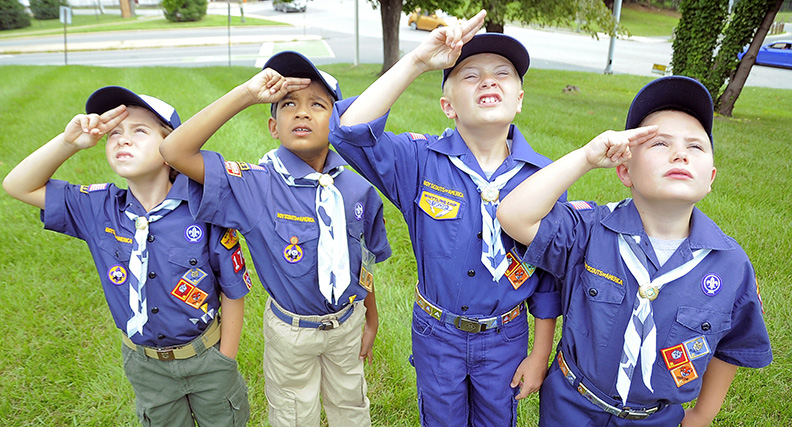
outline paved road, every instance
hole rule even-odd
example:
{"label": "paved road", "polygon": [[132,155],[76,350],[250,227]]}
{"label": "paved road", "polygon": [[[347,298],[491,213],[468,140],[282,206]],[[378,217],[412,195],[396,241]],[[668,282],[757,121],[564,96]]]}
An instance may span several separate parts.
{"label": "paved road", "polygon": [[[158,65],[181,66],[234,65],[260,67],[273,52],[285,49],[293,49],[303,52],[319,65],[339,62],[350,63],[355,61],[355,0],[313,0],[305,13],[287,14],[273,11],[271,1],[256,1],[245,4],[245,15],[283,22],[292,26],[258,27],[235,27],[230,30],[222,27],[194,29],[77,34],[67,36],[68,54],[64,57],[62,35],[18,39],[0,39],[0,64],[62,65],[67,58],[69,64],[109,66],[145,66]],[[596,39],[572,32],[529,29],[507,25],[505,32],[521,40],[528,47],[534,68],[602,72],[605,68],[609,44],[607,36]],[[613,68],[614,74],[633,74],[650,76],[653,64],[669,64],[672,52],[671,45],[666,39],[633,38],[616,40]],[[358,58],[362,63],[381,63],[383,51],[379,11],[372,9],[368,1],[358,0],[359,45]],[[792,70],[755,66],[748,80],[747,85],[792,89]],[[400,27],[400,50],[405,53],[419,44],[430,33],[408,29],[404,15]],[[208,13],[224,15],[228,13],[227,3],[211,2]],[[138,9],[138,15],[160,15],[161,11],[154,9]],[[239,3],[232,3],[231,15],[239,16]],[[90,10],[81,13],[95,13]]]}

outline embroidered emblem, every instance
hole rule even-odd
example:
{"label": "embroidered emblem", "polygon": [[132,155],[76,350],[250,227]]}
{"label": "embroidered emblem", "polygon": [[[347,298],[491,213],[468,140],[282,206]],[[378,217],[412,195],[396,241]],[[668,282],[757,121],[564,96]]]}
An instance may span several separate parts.
{"label": "embroidered emblem", "polygon": [[252,287],[252,281],[250,276],[249,271],[246,270],[243,276],[243,279],[248,290],[250,290]]}
{"label": "embroidered emblem", "polygon": [[226,248],[230,250],[239,242],[239,236],[237,230],[233,229],[228,229],[221,239],[221,244]]}
{"label": "embroidered emblem", "polygon": [[198,285],[208,274],[200,268],[192,268],[183,275],[182,278],[193,285]]}
{"label": "embroidered emblem", "polygon": [[261,171],[267,171],[267,169],[264,165],[254,164],[248,164],[250,169],[250,170]]}
{"label": "embroidered emblem", "polygon": [[689,362],[689,359],[683,344],[679,344],[672,347],[666,348],[661,350],[661,353],[666,365],[669,370],[673,369],[685,363]]}
{"label": "embroidered emblem", "polygon": [[710,353],[710,348],[706,339],[704,336],[700,336],[684,342],[684,345],[691,360],[695,359]]}
{"label": "embroidered emblem", "polygon": [[250,164],[246,162],[237,162],[241,171],[245,171],[250,170]]}
{"label": "embroidered emblem", "polygon": [[238,162],[232,161],[225,161],[225,167],[228,174],[234,176],[240,177],[242,176],[241,171],[241,169]]}
{"label": "embroidered emblem", "polygon": [[443,220],[454,219],[458,217],[461,203],[426,191],[423,191],[420,197],[419,206],[424,212],[433,218],[439,220]]}
{"label": "embroidered emblem", "polygon": [[81,185],[80,187],[80,191],[87,194],[88,193],[96,191],[106,190],[108,185],[107,183],[100,183],[102,184]]}
{"label": "embroidered emblem", "polygon": [[535,271],[536,267],[521,261],[520,257],[512,250],[505,255],[509,264],[504,274],[512,285],[516,291]]}
{"label": "embroidered emblem", "polygon": [[573,208],[576,210],[590,210],[594,208],[588,203],[589,202],[584,201],[569,201],[568,204]]}
{"label": "embroidered emblem", "polygon": [[302,222],[311,223],[315,223],[315,218],[308,216],[299,216],[288,214],[278,212],[276,215],[278,219],[284,219],[290,221]]}
{"label": "embroidered emblem", "polygon": [[200,307],[208,296],[208,294],[202,290],[196,287],[195,286],[184,301],[189,305],[197,309]]}
{"label": "embroidered emblem", "polygon": [[691,362],[687,362],[681,366],[671,370],[671,373],[678,388],[679,387],[692,381],[698,378],[695,368]]}
{"label": "embroidered emblem", "polygon": [[604,278],[613,282],[619,285],[623,285],[623,280],[611,274],[606,273],[589,265],[585,262],[585,267],[588,272]]}
{"label": "embroidered emblem", "polygon": [[182,278],[177,284],[171,292],[172,295],[183,301],[185,301],[189,295],[195,287],[186,280]]}
{"label": "embroidered emblem", "polygon": [[202,227],[197,224],[192,224],[185,229],[184,234],[184,238],[191,243],[197,243],[201,241],[203,237],[204,233]]}
{"label": "embroidered emblem", "polygon": [[709,296],[713,296],[717,295],[720,291],[722,286],[722,279],[716,274],[712,273],[705,275],[701,282],[701,288],[705,295]]}
{"label": "embroidered emblem", "polygon": [[115,230],[109,227],[106,227],[104,232],[112,234],[115,238],[117,240],[123,243],[127,243],[132,244],[134,239],[117,235]]}
{"label": "embroidered emblem", "polygon": [[357,202],[354,207],[354,215],[355,219],[359,221],[362,220],[363,216],[364,210],[362,203],[358,202]]}
{"label": "embroidered emblem", "polygon": [[292,263],[297,263],[302,259],[303,255],[303,250],[298,244],[298,239],[296,236],[292,236],[290,240],[290,244],[285,247],[283,251],[283,255],[287,262]]}
{"label": "embroidered emblem", "polygon": [[127,272],[125,268],[121,265],[113,265],[108,271],[108,277],[111,282],[116,285],[121,285],[126,282],[127,276]]}
{"label": "embroidered emblem", "polygon": [[245,265],[245,261],[240,247],[234,252],[233,252],[231,257],[235,274],[238,273]]}
{"label": "embroidered emblem", "polygon": [[412,140],[427,140],[427,137],[423,134],[418,133],[408,132],[408,134]]}

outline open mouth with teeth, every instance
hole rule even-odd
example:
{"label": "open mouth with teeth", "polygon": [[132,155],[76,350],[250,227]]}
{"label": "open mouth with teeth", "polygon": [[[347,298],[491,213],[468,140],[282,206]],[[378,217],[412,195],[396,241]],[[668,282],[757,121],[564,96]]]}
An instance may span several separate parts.
{"label": "open mouth with teeth", "polygon": [[501,100],[500,96],[494,95],[485,95],[481,97],[480,97],[478,101],[479,106],[480,105],[490,105],[499,103]]}
{"label": "open mouth with teeth", "polygon": [[300,135],[305,135],[311,133],[312,131],[310,128],[306,127],[295,127],[292,132],[295,134]]}

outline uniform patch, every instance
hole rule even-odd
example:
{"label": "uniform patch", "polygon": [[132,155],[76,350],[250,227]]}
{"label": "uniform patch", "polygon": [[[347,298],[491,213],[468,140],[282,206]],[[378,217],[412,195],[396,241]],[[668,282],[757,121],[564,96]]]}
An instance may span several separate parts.
{"label": "uniform patch", "polygon": [[117,235],[115,230],[109,227],[106,227],[105,230],[106,233],[109,233],[113,235],[117,241],[124,243],[132,244],[134,239]]}
{"label": "uniform patch", "polygon": [[585,262],[585,269],[590,273],[602,277],[615,283],[619,285],[623,285],[623,280],[617,276],[604,272],[589,265]]}
{"label": "uniform patch", "polygon": [[241,171],[241,169],[239,163],[234,161],[225,161],[225,166],[226,172],[230,175],[240,177],[242,176]]}
{"label": "uniform patch", "polygon": [[267,169],[264,165],[256,164],[248,164],[250,169],[250,170],[259,171],[267,171]]}
{"label": "uniform patch", "polygon": [[84,193],[88,193],[96,191],[106,190],[108,185],[107,183],[100,183],[102,184],[81,185],[80,187],[80,191]]}
{"label": "uniform patch", "polygon": [[292,263],[297,263],[302,259],[303,255],[303,250],[298,244],[298,239],[296,236],[292,236],[290,240],[290,244],[285,247],[283,251],[283,255],[287,262]]}
{"label": "uniform patch", "polygon": [[239,236],[237,230],[233,229],[228,229],[221,239],[221,244],[226,248],[230,250],[239,242]]}
{"label": "uniform patch", "polygon": [[177,284],[171,292],[172,295],[183,301],[185,301],[189,295],[195,287],[186,280],[182,278]]}
{"label": "uniform patch", "polygon": [[419,206],[423,211],[433,218],[439,220],[446,220],[458,218],[461,203],[426,191],[423,191],[420,197]]}
{"label": "uniform patch", "polygon": [[683,343],[691,360],[695,359],[710,353],[710,348],[706,339],[704,336],[699,336]]}
{"label": "uniform patch", "polygon": [[249,271],[246,270],[243,276],[243,279],[246,286],[249,291],[252,287],[252,281],[250,276]]}
{"label": "uniform patch", "polygon": [[671,370],[681,365],[689,362],[689,359],[683,344],[678,344],[678,345],[661,350],[661,353],[664,360],[668,369]]}
{"label": "uniform patch", "polygon": [[357,202],[354,207],[354,215],[355,219],[359,221],[362,220],[364,212],[364,208],[362,203],[358,202]]}
{"label": "uniform patch", "polygon": [[709,296],[713,296],[717,295],[720,291],[722,286],[722,279],[716,274],[712,273],[705,275],[701,282],[701,288],[705,295]]}
{"label": "uniform patch", "polygon": [[234,272],[237,273],[245,267],[245,262],[241,248],[237,248],[237,250],[233,252],[231,257],[233,264]]}
{"label": "uniform patch", "polygon": [[109,269],[107,274],[110,281],[117,286],[121,285],[126,282],[127,276],[127,271],[122,265],[118,264],[113,266]]}
{"label": "uniform patch", "polygon": [[587,202],[585,201],[569,201],[568,204],[576,210],[590,210],[594,208]]}
{"label": "uniform patch", "polygon": [[276,217],[279,219],[284,219],[290,221],[310,223],[315,223],[315,218],[308,216],[299,216],[277,212]]}
{"label": "uniform patch", "polygon": [[536,267],[521,261],[520,257],[513,253],[514,249],[505,255],[509,264],[504,274],[512,285],[516,291],[535,271]]}
{"label": "uniform patch", "polygon": [[195,286],[184,301],[189,305],[197,309],[201,306],[208,296],[208,294],[202,290],[196,287]]}
{"label": "uniform patch", "polygon": [[688,383],[698,378],[697,372],[692,362],[688,362],[676,368],[671,370],[671,373],[678,388]]}
{"label": "uniform patch", "polygon": [[418,133],[408,132],[408,134],[412,140],[427,140],[427,137],[423,134]]}
{"label": "uniform patch", "polygon": [[193,285],[197,285],[209,274],[199,268],[192,268],[181,277],[188,282]]}
{"label": "uniform patch", "polygon": [[199,224],[193,224],[185,228],[184,235],[185,239],[191,243],[197,243],[201,241],[204,235],[203,229]]}

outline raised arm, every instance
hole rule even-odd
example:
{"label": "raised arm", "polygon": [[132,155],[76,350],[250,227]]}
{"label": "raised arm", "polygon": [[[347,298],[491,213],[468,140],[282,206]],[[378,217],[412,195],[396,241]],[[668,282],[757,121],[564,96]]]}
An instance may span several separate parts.
{"label": "raised arm", "polygon": [[681,424],[682,427],[705,427],[710,425],[720,410],[729,388],[735,377],[738,367],[723,361],[717,358],[712,358],[703,376],[701,389],[696,403],[694,407],[685,411],[685,416]]}
{"label": "raised arm", "polygon": [[370,86],[354,101],[340,118],[340,125],[345,126],[350,126],[362,123],[366,123],[383,115],[388,111],[398,98],[419,75],[427,71],[448,68],[455,63],[461,52],[463,44],[470,40],[481,27],[487,12],[483,10],[472,18],[461,25],[443,27],[433,30],[429,37],[422,42],[418,47],[406,55]]}
{"label": "raised arm", "polygon": [[94,147],[100,138],[119,124],[128,114],[126,107],[122,105],[101,115],[92,114],[88,115],[81,114],[74,117],[67,125],[64,132],[54,138],[28,156],[14,168],[5,178],[3,182],[3,188],[10,196],[44,210],[46,195],[46,185],[58,168],[69,158],[80,150]]}
{"label": "raised arm", "polygon": [[654,137],[657,131],[657,126],[649,126],[619,132],[607,131],[599,135],[583,147],[573,151],[532,175],[519,185],[504,198],[498,207],[497,216],[503,230],[519,242],[528,245],[532,242],[539,228],[540,221],[550,212],[556,201],[576,181],[587,172],[593,169],[615,167],[628,160],[631,156],[629,147],[639,145]]}
{"label": "raised arm", "polygon": [[196,114],[172,132],[161,144],[160,151],[166,162],[193,180],[200,183],[204,183],[204,163],[200,151],[202,147],[219,128],[239,112],[252,105],[260,103],[270,103],[279,101],[286,93],[307,87],[310,83],[310,79],[292,78],[286,78],[269,68],[260,72],[244,84],[238,86]]}

